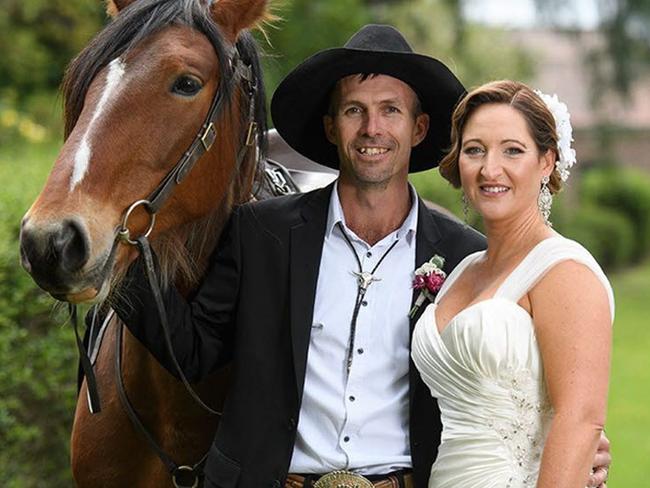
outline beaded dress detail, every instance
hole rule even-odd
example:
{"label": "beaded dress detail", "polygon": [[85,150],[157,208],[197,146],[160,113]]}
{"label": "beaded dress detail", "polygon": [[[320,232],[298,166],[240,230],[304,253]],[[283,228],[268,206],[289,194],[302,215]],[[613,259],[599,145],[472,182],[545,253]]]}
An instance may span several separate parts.
{"label": "beaded dress detail", "polygon": [[553,414],[545,385],[543,367],[532,318],[517,302],[557,263],[567,260],[579,262],[593,271],[607,289],[613,321],[614,302],[611,287],[600,267],[588,251],[575,241],[558,236],[541,241],[535,246],[500,286],[493,297],[476,303],[462,310],[439,333],[434,314],[438,302],[467,266],[484,255],[484,251],[468,255],[451,273],[433,303],[427,307],[415,327],[412,343],[412,358],[433,396],[438,399],[443,427],[437,459],[432,468],[429,488],[505,488],[532,487],[536,485],[543,447]]}

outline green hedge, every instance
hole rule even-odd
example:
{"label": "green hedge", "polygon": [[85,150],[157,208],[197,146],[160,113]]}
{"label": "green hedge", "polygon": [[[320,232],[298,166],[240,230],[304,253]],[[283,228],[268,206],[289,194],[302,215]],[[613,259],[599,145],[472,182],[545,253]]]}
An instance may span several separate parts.
{"label": "green hedge", "polygon": [[588,204],[582,206],[565,221],[559,231],[565,236],[579,242],[588,249],[603,268],[609,269],[622,267],[629,264],[634,255],[635,245],[635,234],[632,223],[624,214],[608,208]]}
{"label": "green hedge", "polygon": [[65,325],[65,316],[54,311],[52,299],[38,289],[19,263],[18,250],[19,227],[22,216],[37,194],[57,151],[58,144],[39,145],[16,140],[14,146],[0,145],[0,181],[4,182],[0,201],[0,471],[0,486],[9,488],[62,487],[72,486],[69,465],[69,440],[76,393],[76,374],[77,356],[71,328]]}
{"label": "green hedge", "polygon": [[[614,210],[626,216],[633,223],[634,243],[631,261],[637,262],[650,253],[650,175],[630,168],[624,168],[612,166],[585,172],[581,182],[581,200],[589,205],[596,205]],[[610,214],[603,214],[602,218],[610,218]]]}

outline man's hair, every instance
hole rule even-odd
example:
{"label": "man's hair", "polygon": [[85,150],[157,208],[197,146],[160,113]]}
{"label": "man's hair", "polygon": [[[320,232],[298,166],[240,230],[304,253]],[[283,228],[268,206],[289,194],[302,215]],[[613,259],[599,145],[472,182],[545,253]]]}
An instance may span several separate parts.
{"label": "man's hair", "polygon": [[[335,85],[330,94],[327,113],[330,117],[334,117],[337,113],[340,100],[340,89],[341,83],[344,78],[340,78]],[[421,102],[416,91],[411,87],[415,95],[415,102],[413,107],[413,112],[414,118],[416,118],[423,113]],[[370,78],[374,78],[382,73],[360,73],[356,75],[359,79],[362,82]]]}

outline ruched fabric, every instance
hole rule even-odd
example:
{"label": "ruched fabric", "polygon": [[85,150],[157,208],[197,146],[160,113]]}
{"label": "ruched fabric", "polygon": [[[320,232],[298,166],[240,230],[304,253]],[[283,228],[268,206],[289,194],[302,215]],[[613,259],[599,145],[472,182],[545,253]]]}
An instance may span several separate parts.
{"label": "ruched fabric", "polygon": [[607,290],[613,321],[614,305],[612,290],[606,277],[590,253],[575,241],[558,236],[539,242],[500,286],[493,297],[476,303],[462,310],[439,333],[435,318],[435,310],[440,299],[470,264],[484,256],[484,250],[466,257],[449,276],[435,300],[423,313],[415,328],[412,343],[412,358],[433,396],[438,399],[443,427],[438,457],[432,468],[429,488],[510,488],[535,486],[544,443],[553,414],[545,386],[543,366],[532,318],[517,302],[557,263],[568,260],[579,262],[593,271]]}

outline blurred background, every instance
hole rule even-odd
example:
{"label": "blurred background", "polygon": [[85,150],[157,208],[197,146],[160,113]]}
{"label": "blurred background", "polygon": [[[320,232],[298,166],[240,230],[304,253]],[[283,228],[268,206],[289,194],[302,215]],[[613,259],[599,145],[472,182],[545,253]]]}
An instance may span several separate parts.
{"label": "blurred background", "polygon": [[[376,22],[395,24],[407,37],[417,51],[437,57],[450,66],[468,88],[490,80],[505,78],[520,79],[547,93],[557,93],[571,110],[578,161],[567,188],[555,200],[552,219],[558,231],[583,243],[605,268],[614,286],[617,302],[613,362],[607,430],[614,457],[609,486],[616,488],[649,486],[647,468],[650,457],[650,330],[647,318],[650,313],[650,8],[648,0],[463,0],[283,0],[274,4],[274,13],[282,18],[258,37],[264,52],[268,93],[291,68],[318,49],[342,45],[363,23]],[[61,98],[57,89],[67,64],[107,22],[101,0],[0,0],[0,486],[9,487],[70,487],[68,445],[75,400],[77,362],[72,330],[51,299],[38,290],[19,266],[17,243],[20,219],[39,192],[62,143]],[[459,193],[447,185],[434,170],[413,176],[413,182],[423,196],[446,207],[462,217]],[[480,227],[476,217],[470,216],[472,223]]]}

